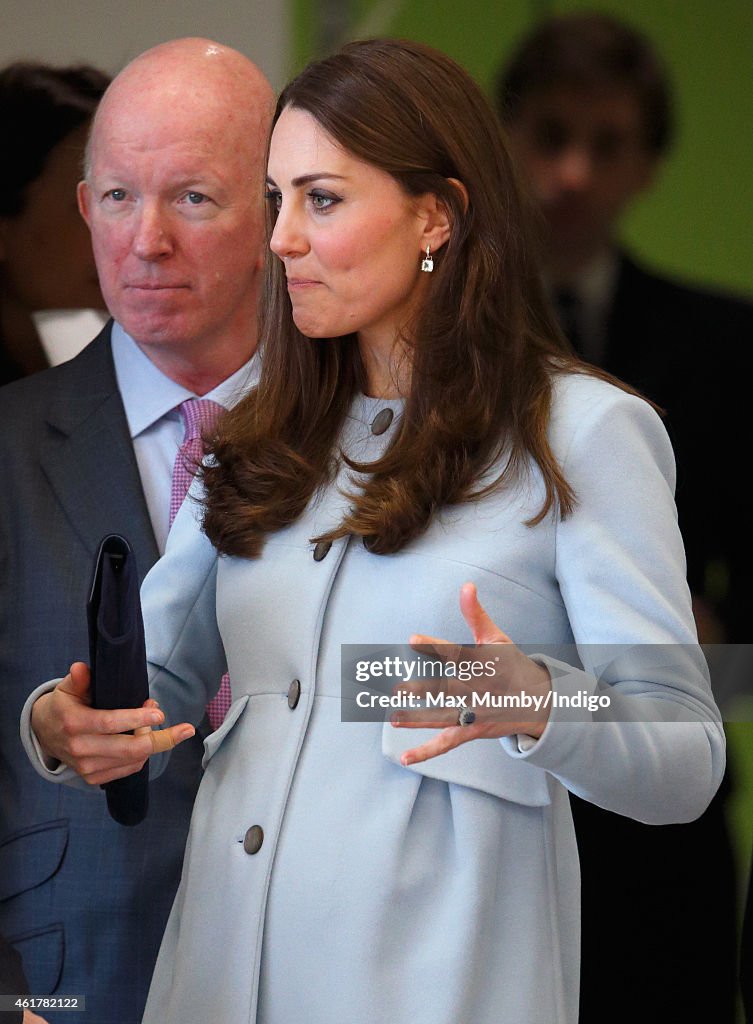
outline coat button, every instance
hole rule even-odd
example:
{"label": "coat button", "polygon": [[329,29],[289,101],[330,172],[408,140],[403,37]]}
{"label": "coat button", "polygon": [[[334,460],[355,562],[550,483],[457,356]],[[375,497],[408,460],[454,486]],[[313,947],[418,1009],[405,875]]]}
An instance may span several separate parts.
{"label": "coat button", "polygon": [[245,835],[243,844],[245,852],[250,855],[256,854],[261,848],[264,838],[263,829],[258,825],[254,825],[248,829]]}
{"label": "coat button", "polygon": [[384,408],[376,415],[371,425],[371,430],[374,435],[381,435],[388,429],[392,422],[394,414],[392,408]]}
{"label": "coat button", "polygon": [[301,692],[301,685],[299,679],[294,679],[290,684],[287,696],[288,705],[291,710],[295,709],[299,701]]}
{"label": "coat button", "polygon": [[332,546],[332,541],[319,541],[314,548],[313,556],[314,560],[318,562],[323,560],[325,558]]}

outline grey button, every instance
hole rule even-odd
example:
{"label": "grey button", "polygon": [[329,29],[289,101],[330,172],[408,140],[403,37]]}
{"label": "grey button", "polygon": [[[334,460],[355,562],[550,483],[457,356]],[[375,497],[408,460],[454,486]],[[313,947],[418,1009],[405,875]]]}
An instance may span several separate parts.
{"label": "grey button", "polygon": [[318,562],[323,560],[325,558],[332,546],[332,541],[319,541],[314,548],[313,556],[314,560]]}
{"label": "grey button", "polygon": [[243,844],[245,852],[250,855],[256,854],[260,850],[263,843],[264,836],[263,829],[258,825],[254,825],[248,829],[245,835]]}
{"label": "grey button", "polygon": [[371,430],[374,435],[381,435],[388,429],[392,422],[394,414],[392,408],[384,408],[376,415],[371,425]]}
{"label": "grey button", "polygon": [[301,692],[301,685],[299,679],[294,679],[289,686],[287,698],[288,705],[291,710],[295,709],[299,701]]}

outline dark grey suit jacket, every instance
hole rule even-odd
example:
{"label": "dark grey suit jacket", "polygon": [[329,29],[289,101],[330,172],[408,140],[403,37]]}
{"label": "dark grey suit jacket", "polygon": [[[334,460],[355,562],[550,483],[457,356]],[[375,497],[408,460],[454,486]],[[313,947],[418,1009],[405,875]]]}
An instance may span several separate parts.
{"label": "dark grey suit jacket", "polygon": [[[120,531],[132,542],[142,578],[158,556],[113,368],[109,325],[75,360],[0,389],[0,468],[3,490],[0,502],[0,930],[21,953],[32,994],[86,995],[87,1011],[77,1019],[104,1024],[139,1024],[162,933],[179,879],[190,814],[200,775],[201,740],[197,737],[178,748],[166,773],[151,787],[149,816],[141,825],[126,829],[108,818],[103,792],[84,793],[44,782],[30,767],[20,744],[18,722],[24,698],[40,681],[63,674],[73,660],[88,660],[85,605],[94,551],[103,534]],[[70,1013],[48,1013],[47,1019],[69,1024]]]}
{"label": "dark grey suit jacket", "polygon": [[[28,994],[28,988],[22,968],[20,955],[8,943],[0,934],[0,994],[10,996]],[[0,1012],[0,1023],[5,1024],[22,1024],[23,1014],[22,1008],[17,1010]]]}

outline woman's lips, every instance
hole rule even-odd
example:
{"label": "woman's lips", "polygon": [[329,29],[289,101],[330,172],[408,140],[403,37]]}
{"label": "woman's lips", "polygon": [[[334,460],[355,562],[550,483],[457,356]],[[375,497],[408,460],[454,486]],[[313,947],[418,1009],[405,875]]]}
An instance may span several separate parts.
{"label": "woman's lips", "polygon": [[287,284],[288,290],[296,290],[308,288],[314,286],[320,285],[322,282],[311,279],[295,278],[287,278]]}

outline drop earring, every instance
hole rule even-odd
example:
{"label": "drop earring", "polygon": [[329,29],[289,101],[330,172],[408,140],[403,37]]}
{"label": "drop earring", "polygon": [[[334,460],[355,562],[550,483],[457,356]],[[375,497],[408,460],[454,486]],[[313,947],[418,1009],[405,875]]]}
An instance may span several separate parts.
{"label": "drop earring", "polygon": [[433,272],[434,266],[434,262],[429,245],[427,243],[426,254],[421,263],[421,271],[429,273]]}

